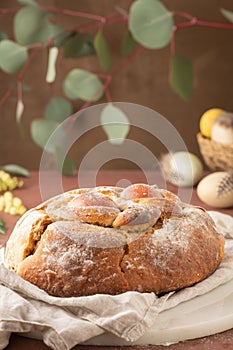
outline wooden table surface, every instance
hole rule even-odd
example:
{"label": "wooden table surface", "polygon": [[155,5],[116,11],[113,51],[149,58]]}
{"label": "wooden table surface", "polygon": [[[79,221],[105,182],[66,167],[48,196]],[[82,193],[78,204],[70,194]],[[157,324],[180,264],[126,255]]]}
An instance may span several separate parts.
{"label": "wooden table surface", "polygon": [[[62,182],[64,191],[79,187],[79,183],[85,183],[87,187],[89,182],[92,186],[94,180],[96,186],[101,185],[126,185],[132,183],[148,182],[148,177],[150,184],[154,183],[171,191],[179,194],[182,198],[189,198],[192,204],[201,206],[209,210],[217,210],[202,203],[197,196],[195,189],[183,189],[181,190],[170,184],[166,184],[158,173],[154,173],[146,174],[138,170],[112,171],[100,171],[97,175],[90,172],[85,173],[79,182],[77,176],[69,177],[63,177]],[[175,350],[210,350],[233,349],[233,329],[225,332],[204,338],[191,340],[171,345],[169,347],[159,346],[137,346],[137,350],[145,349],[158,350],[164,349]],[[30,178],[23,178],[24,184],[23,188],[14,191],[14,195],[20,197],[28,209],[35,206],[41,202],[41,189],[39,185],[39,176],[38,172],[31,172]],[[49,349],[42,341],[26,338],[12,333],[9,344],[5,350],[14,350],[33,349],[44,350]],[[18,218],[17,216],[12,216],[1,212],[0,217],[5,220],[7,227],[7,235],[0,235],[0,246],[5,244]],[[118,350],[120,347],[84,346],[79,345],[72,349],[79,350]],[[233,208],[221,210],[222,212],[233,216]],[[132,349],[132,347],[124,347],[124,350]],[[95,177],[93,181],[93,176]]]}

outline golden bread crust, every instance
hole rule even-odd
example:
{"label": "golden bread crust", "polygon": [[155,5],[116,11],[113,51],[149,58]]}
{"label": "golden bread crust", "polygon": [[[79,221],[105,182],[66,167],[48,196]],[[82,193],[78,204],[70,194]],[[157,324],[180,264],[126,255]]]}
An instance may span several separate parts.
{"label": "golden bread crust", "polygon": [[164,293],[177,290],[194,284],[204,279],[214,272],[221,262],[224,252],[224,239],[222,235],[217,233],[212,219],[204,209],[182,203],[177,196],[168,191],[144,184],[136,184],[125,188],[102,186],[94,188],[73,190],[53,198],[30,210],[19,220],[7,243],[5,259],[5,263],[8,268],[18,273],[21,277],[37,286],[52,295],[62,297],[74,297],[100,293],[113,295],[129,291]]}

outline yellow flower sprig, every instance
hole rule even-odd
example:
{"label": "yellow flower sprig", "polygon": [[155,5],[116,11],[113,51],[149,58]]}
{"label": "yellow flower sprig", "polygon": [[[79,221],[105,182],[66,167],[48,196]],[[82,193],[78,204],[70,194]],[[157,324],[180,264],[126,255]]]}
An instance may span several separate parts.
{"label": "yellow flower sprig", "polygon": [[3,195],[0,196],[0,211],[13,215],[21,215],[25,213],[26,212],[26,208],[23,204],[21,199],[17,197],[14,197],[12,193],[10,191],[6,191]]}
{"label": "yellow flower sprig", "polygon": [[15,188],[19,188],[23,186],[23,181],[18,179],[17,177],[11,177],[10,174],[2,170],[0,170],[0,192],[11,191],[15,189]]}

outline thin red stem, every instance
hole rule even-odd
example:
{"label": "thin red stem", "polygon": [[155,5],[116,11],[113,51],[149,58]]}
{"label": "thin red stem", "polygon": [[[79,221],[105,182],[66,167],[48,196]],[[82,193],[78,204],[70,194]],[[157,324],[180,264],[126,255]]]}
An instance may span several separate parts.
{"label": "thin red stem", "polygon": [[233,29],[233,24],[229,23],[223,23],[213,22],[198,20],[198,19],[194,17],[191,21],[179,23],[176,25],[177,29],[185,28],[186,27],[199,26],[203,26],[211,28],[229,29]]}
{"label": "thin red stem", "polygon": [[129,65],[129,63],[133,61],[139,56],[147,49],[143,47],[140,47],[139,49],[134,52],[120,65],[113,71],[111,76],[113,77],[117,75],[123,70],[125,69],[125,67]]}
{"label": "thin red stem", "polygon": [[174,55],[175,51],[175,34],[177,30],[177,27],[176,24],[173,28],[173,29],[170,42],[170,51],[171,55]]}
{"label": "thin red stem", "polygon": [[81,33],[88,33],[94,29],[97,28],[99,23],[97,22],[86,22],[88,23],[84,23],[80,25],[74,27],[69,31],[77,31]]}
{"label": "thin red stem", "polygon": [[122,22],[128,22],[128,18],[129,20],[128,16],[122,16],[124,15],[120,16],[119,15],[117,16],[112,16],[106,17],[106,23],[113,24],[113,23]]}
{"label": "thin red stem", "polygon": [[28,67],[31,62],[39,52],[42,46],[41,46],[37,47],[37,48],[33,50],[28,59],[24,65],[19,72],[18,76],[17,77],[17,82],[21,81]]}
{"label": "thin red stem", "polygon": [[175,11],[174,14],[187,19],[190,20],[182,23],[178,23],[176,26],[180,29],[181,28],[193,26],[203,26],[213,28],[232,29],[233,29],[233,24],[231,23],[222,23],[210,21],[206,21],[200,20],[194,16],[189,13],[179,11]]}
{"label": "thin red stem", "polygon": [[39,8],[55,13],[63,14],[73,16],[89,19],[101,22],[105,21],[105,17],[89,13],[82,12],[78,11],[61,8],[53,7],[54,6],[39,5]]}
{"label": "thin red stem", "polygon": [[92,102],[93,101],[86,101],[80,109],[81,110],[86,108],[90,106]]}
{"label": "thin red stem", "polygon": [[196,19],[189,21],[176,24],[176,29],[186,28],[189,27],[196,26],[197,24],[197,23]]}
{"label": "thin red stem", "polygon": [[18,8],[0,8],[0,14],[6,15],[7,14],[14,13],[20,10],[20,7],[16,7]]}
{"label": "thin red stem", "polygon": [[0,100],[0,105],[3,105],[11,95],[13,91],[13,86],[11,86],[5,93]]}
{"label": "thin red stem", "polygon": [[129,18],[117,16],[119,17],[108,17],[104,18],[106,19],[105,23],[103,22],[91,22],[83,23],[80,25],[76,26],[71,30],[69,31],[75,30],[73,31],[78,31],[82,33],[90,32],[93,29],[98,28],[103,29],[104,25],[109,24],[120,22],[127,22]]}
{"label": "thin red stem", "polygon": [[108,86],[105,90],[105,95],[108,102],[109,103],[113,102],[112,101],[112,99]]}
{"label": "thin red stem", "polygon": [[117,22],[128,21],[128,17],[126,16],[119,16],[119,14],[111,16],[102,16],[90,13],[83,12],[72,10],[61,8],[50,6],[43,5],[39,5],[40,8],[51,12],[56,13],[79,17],[92,20],[99,22],[103,25],[107,23],[113,23]]}
{"label": "thin red stem", "polygon": [[109,79],[109,75],[107,74],[100,73],[96,73],[97,76],[102,79],[108,80]]}
{"label": "thin red stem", "polygon": [[[125,67],[129,65],[129,63],[136,59],[140,54],[146,50],[146,49],[142,47],[136,51],[129,57],[124,61],[122,65],[118,66],[112,73],[113,74],[109,75],[95,74],[99,77],[101,77],[105,79],[105,82],[103,86],[99,90],[95,92],[94,96],[91,97],[91,100],[97,96],[100,91],[104,91],[107,99],[108,99],[111,101],[112,101],[111,97],[109,93],[109,86],[114,76],[118,75]],[[80,108],[82,109],[86,108],[90,105],[92,101],[88,101]]]}
{"label": "thin red stem", "polygon": [[39,42],[25,46],[28,48],[26,49],[31,49],[42,48],[43,44],[44,43]]}
{"label": "thin red stem", "polygon": [[214,28],[231,29],[233,29],[233,24],[229,23],[224,23],[212,22],[200,20],[199,21],[197,18],[196,25],[201,26],[209,27]]}
{"label": "thin red stem", "polygon": [[17,87],[18,101],[22,101],[22,82],[20,81],[17,82]]}
{"label": "thin red stem", "polygon": [[103,86],[103,90],[106,91],[106,90],[110,84],[113,76],[111,75],[109,75],[106,79],[105,84]]}

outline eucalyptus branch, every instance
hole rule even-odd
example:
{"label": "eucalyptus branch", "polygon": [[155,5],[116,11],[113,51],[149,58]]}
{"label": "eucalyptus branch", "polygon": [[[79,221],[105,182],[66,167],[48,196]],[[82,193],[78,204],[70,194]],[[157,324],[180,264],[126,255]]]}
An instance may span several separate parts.
{"label": "eucalyptus branch", "polygon": [[[20,129],[24,130],[21,120],[24,110],[23,97],[23,79],[34,58],[44,49],[49,51],[47,63],[47,72],[45,80],[49,85],[55,81],[57,70],[57,58],[60,50],[64,50],[64,57],[77,58],[95,54],[103,71],[93,73],[87,69],[83,69],[78,66],[70,70],[63,80],[63,89],[64,97],[54,96],[49,100],[44,111],[44,117],[31,120],[31,135],[36,144],[43,148],[52,133],[60,122],[71,116],[67,128],[71,130],[76,119],[73,110],[72,100],[80,99],[83,103],[81,110],[89,106],[103,97],[110,104],[105,115],[110,118],[113,110],[114,119],[117,115],[116,108],[110,103],[114,100],[111,95],[111,85],[115,77],[119,75],[146,51],[161,49],[170,45],[169,83],[171,87],[182,99],[187,100],[191,98],[193,91],[193,65],[190,58],[176,52],[176,35],[179,30],[191,27],[203,27],[223,29],[233,29],[233,12],[223,9],[221,10],[223,15],[230,23],[224,23],[202,20],[185,11],[169,11],[160,0],[154,1],[143,0],[131,2],[128,10],[114,8],[112,14],[102,15],[42,4],[30,0],[20,3],[25,6],[11,8],[0,8],[0,16],[4,16],[17,13],[14,19],[14,28],[15,38],[11,41],[5,33],[1,33],[0,50],[0,67],[7,73],[16,73],[17,98],[16,113],[16,120]],[[121,46],[122,59],[112,67],[112,53],[105,34],[109,24],[123,23],[125,28],[125,35],[122,39]],[[69,16],[74,17],[73,22],[63,29],[61,26],[50,21],[49,14]],[[13,83],[0,99],[0,105],[4,104],[13,93],[15,87]],[[54,161],[59,160],[60,155],[55,148],[48,150],[54,153]],[[67,165],[71,165],[69,159]]]}
{"label": "eucalyptus branch", "polygon": [[233,24],[229,23],[216,22],[212,21],[207,21],[201,20],[189,13],[178,11],[176,11],[172,14],[188,19],[189,21],[176,24],[176,28],[178,29],[187,27],[196,26],[203,26],[211,28],[212,28],[233,29]]}
{"label": "eucalyptus branch", "polygon": [[[39,52],[39,51],[48,46],[53,48],[56,39],[65,34],[71,34],[74,32],[84,34],[97,29],[101,33],[105,25],[117,23],[130,23],[130,19],[128,13],[124,12],[125,13],[114,12],[105,16],[91,13],[73,10],[46,5],[38,4],[38,9],[47,11],[55,14],[59,14],[82,18],[88,20],[64,31],[49,39],[44,42],[38,42],[25,46],[29,50],[31,50],[27,60],[24,63],[17,76],[16,81],[18,85],[18,90],[22,85],[22,80],[26,71],[34,58]],[[233,29],[233,23],[224,23],[209,21],[205,21],[197,18],[190,13],[179,11],[173,11],[172,13],[173,17],[177,16],[182,18],[185,20],[180,23],[173,23],[173,27],[170,33],[170,50],[171,56],[175,56],[175,42],[177,31],[180,29],[196,26],[225,29]],[[104,80],[104,82],[101,88],[108,102],[112,100],[109,89],[111,83],[114,77],[120,73],[133,61],[145,51],[148,50],[141,39],[135,38],[136,43],[140,44],[140,47],[137,49],[122,62],[114,68],[110,74],[106,74],[100,73],[96,74],[97,77]],[[23,7],[16,7],[14,8],[0,8],[0,15],[6,15],[15,13]],[[4,104],[11,95],[13,91],[13,86],[11,86],[4,94],[0,100],[0,105]],[[82,108],[84,108],[91,104],[95,98],[100,92],[100,88],[90,99],[90,101],[85,102]],[[164,18],[167,18],[168,10]],[[132,10],[129,15],[132,16]],[[140,11],[144,11],[142,7]],[[150,11],[149,7],[146,11]],[[157,19],[161,20],[161,16]],[[152,20],[149,25],[154,22]],[[166,13],[166,8],[163,9]]]}
{"label": "eucalyptus branch", "polygon": [[[21,84],[22,80],[23,77],[31,62],[38,53],[42,46],[42,44],[40,45],[37,44],[36,49],[33,50],[29,56],[28,60],[26,61],[24,65],[19,72],[16,79],[17,85]],[[13,90],[13,86],[11,86],[2,97],[0,100],[0,105],[3,105],[8,99],[12,94],[14,89]]]}
{"label": "eucalyptus branch", "polygon": [[[112,101],[109,90],[109,87],[114,77],[121,73],[126,67],[146,50],[145,48],[141,47],[137,50],[126,59],[124,61],[121,65],[117,66],[115,70],[113,70],[112,74],[106,75],[99,73],[95,74],[100,78],[105,79],[105,82],[103,86],[102,85],[102,89],[105,93],[106,97],[108,101]],[[91,101],[88,101],[84,103],[84,105],[80,108],[82,109],[86,108],[91,105]],[[92,96],[91,100],[92,100],[99,94],[100,90],[97,90],[95,94]]]}

